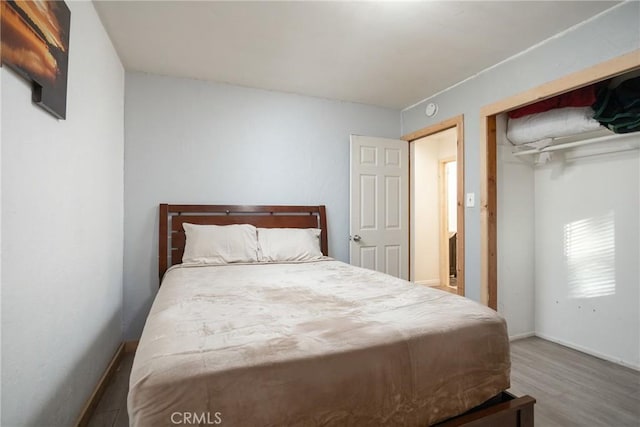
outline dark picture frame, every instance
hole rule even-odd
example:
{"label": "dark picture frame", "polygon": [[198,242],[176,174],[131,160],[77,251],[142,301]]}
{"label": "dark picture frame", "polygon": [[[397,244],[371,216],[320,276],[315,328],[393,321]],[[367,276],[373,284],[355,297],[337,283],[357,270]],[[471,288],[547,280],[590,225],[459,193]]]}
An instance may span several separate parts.
{"label": "dark picture frame", "polygon": [[66,119],[67,83],[70,24],[70,11],[64,1],[1,0],[0,60],[2,64],[6,65],[31,82],[33,87],[32,101],[59,119]]}

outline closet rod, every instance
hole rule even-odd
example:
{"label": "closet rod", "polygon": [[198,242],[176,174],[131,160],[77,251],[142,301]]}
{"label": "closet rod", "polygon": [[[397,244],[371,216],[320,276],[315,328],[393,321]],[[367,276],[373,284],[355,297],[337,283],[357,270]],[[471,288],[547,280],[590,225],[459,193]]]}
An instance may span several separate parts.
{"label": "closet rod", "polygon": [[514,152],[513,155],[515,156],[519,156],[531,154],[536,154],[553,151],[596,143],[601,142],[612,140],[631,135],[628,133],[625,134],[614,134],[582,140],[554,145],[552,145],[539,149],[533,149],[522,151]]}

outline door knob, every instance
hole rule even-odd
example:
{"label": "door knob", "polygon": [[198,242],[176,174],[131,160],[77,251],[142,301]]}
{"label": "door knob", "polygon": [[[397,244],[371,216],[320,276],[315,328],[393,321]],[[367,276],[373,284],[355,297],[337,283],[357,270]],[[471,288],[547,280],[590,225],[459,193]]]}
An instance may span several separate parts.
{"label": "door knob", "polygon": [[361,240],[361,236],[357,235],[354,235],[352,238],[353,241],[358,242]]}

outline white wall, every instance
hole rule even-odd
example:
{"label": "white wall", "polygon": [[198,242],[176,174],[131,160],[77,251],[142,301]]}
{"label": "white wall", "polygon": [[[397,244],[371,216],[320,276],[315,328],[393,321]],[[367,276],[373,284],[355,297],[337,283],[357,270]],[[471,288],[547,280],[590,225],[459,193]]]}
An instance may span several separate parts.
{"label": "white wall", "polygon": [[[640,154],[638,150],[608,154],[592,155],[603,146],[599,144],[566,152],[567,159],[577,155],[590,155],[566,161],[559,160],[535,168],[535,228],[536,232],[535,253],[535,328],[538,335],[640,370],[640,226]],[[631,134],[624,139],[640,144],[640,134]],[[618,140],[615,146],[626,146],[626,140]]]}
{"label": "white wall", "polygon": [[[481,107],[588,67],[640,48],[640,33],[638,29],[638,19],[640,15],[640,2],[633,1],[617,5],[595,18],[579,25],[573,29],[550,39],[543,44],[520,54],[473,77],[402,112],[402,133],[406,134],[464,113],[465,141],[465,190],[476,194],[476,207],[466,209],[465,222],[465,288],[466,296],[480,301],[480,211],[479,207],[480,177],[480,156],[479,149],[480,129],[479,114]],[[431,118],[427,117],[424,112],[427,102],[436,102],[439,106],[438,116]]]}
{"label": "white wall", "polygon": [[532,159],[528,157],[517,157],[512,155],[512,147],[506,139],[506,113],[498,117],[496,133],[498,145],[497,158],[497,198],[499,202],[497,206],[497,266],[498,288],[498,309],[507,321],[510,337],[514,338],[534,335],[535,329],[534,314],[535,280],[535,228],[534,169]]}
{"label": "white wall", "polygon": [[349,208],[349,134],[397,138],[399,134],[399,111],[382,108],[186,79],[164,77],[138,73],[126,73],[125,219],[124,317],[127,339],[138,338],[158,287],[157,258],[158,203],[301,204],[323,204],[327,206],[330,256],[348,262]]}
{"label": "white wall", "polygon": [[440,192],[439,162],[444,159],[455,157],[457,152],[457,138],[456,127],[442,132],[422,138],[412,143],[411,167],[412,175],[412,212],[411,216],[413,220],[412,245],[412,268],[413,280],[420,284],[435,285],[440,285]]}
{"label": "white wall", "polygon": [[438,162],[438,151],[439,147],[437,143],[424,139],[413,143],[414,151],[411,156],[414,179],[412,187],[412,201],[414,205],[414,211],[411,216],[413,227],[412,236],[414,240],[412,259],[413,266],[412,271],[414,281],[420,284],[433,285],[439,285],[440,281],[439,223]]}
{"label": "white wall", "polygon": [[122,339],[121,308],[122,304],[123,216],[124,70],[91,2],[66,2],[71,11],[71,20],[67,120],[61,122],[31,102],[31,85],[6,68],[1,70],[2,90],[2,168],[2,420],[2,426],[61,426],[73,423]]}

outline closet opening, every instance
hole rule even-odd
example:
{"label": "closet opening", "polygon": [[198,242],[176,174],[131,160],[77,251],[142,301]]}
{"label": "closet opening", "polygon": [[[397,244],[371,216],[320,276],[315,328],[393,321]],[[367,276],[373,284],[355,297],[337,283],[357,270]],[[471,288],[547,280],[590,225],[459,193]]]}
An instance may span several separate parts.
{"label": "closet opening", "polygon": [[501,313],[507,319],[511,339],[534,335],[595,356],[637,369],[640,362],[637,344],[640,328],[636,321],[640,310],[637,285],[640,278],[636,262],[640,253],[640,113],[637,102],[640,91],[640,51],[626,55],[483,108],[481,112],[482,193],[481,230],[482,297],[484,302]]}
{"label": "closet opening", "polygon": [[421,285],[430,286],[453,293],[464,295],[464,218],[463,203],[464,165],[463,117],[459,116],[402,137],[410,143],[410,280]]}
{"label": "closet opening", "polygon": [[[500,146],[498,142],[497,127],[508,112],[547,99],[599,82],[617,77],[627,73],[636,73],[640,68],[640,51],[636,50],[621,56],[540,86],[489,105],[482,108],[480,113],[481,135],[480,145],[481,167],[481,301],[496,311],[498,307],[498,259],[497,246],[498,242],[497,229],[498,214],[497,203],[498,179],[497,168],[498,150]],[[571,144],[577,139],[569,137],[566,143]],[[577,136],[578,140],[584,140],[584,136]],[[544,147],[548,152],[554,147]],[[594,135],[594,139],[603,135]],[[504,127],[501,132],[505,132]]]}

